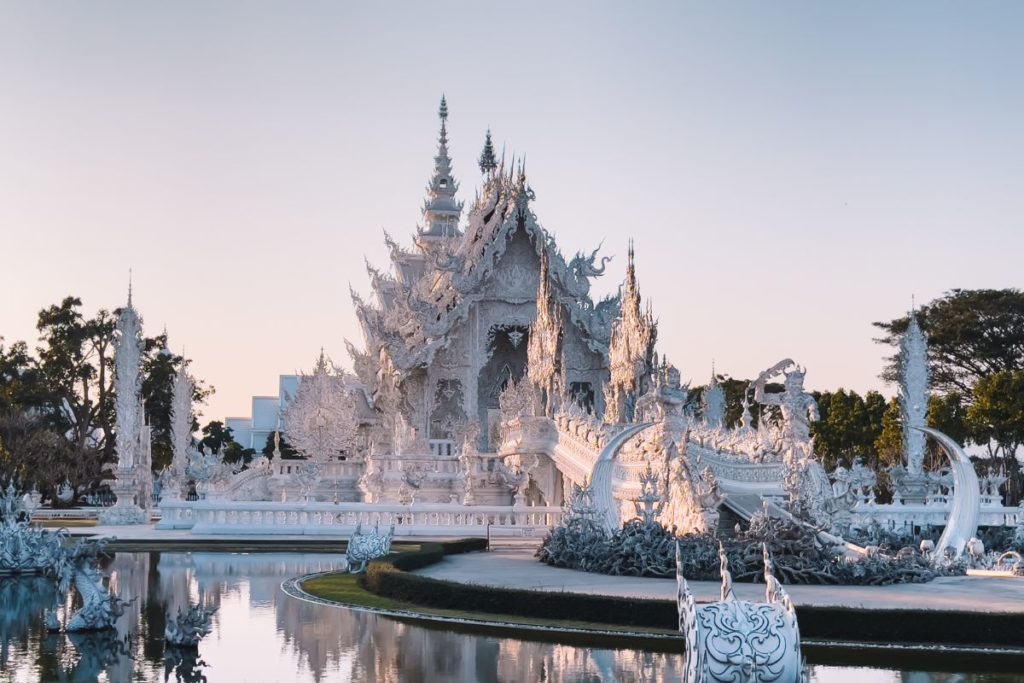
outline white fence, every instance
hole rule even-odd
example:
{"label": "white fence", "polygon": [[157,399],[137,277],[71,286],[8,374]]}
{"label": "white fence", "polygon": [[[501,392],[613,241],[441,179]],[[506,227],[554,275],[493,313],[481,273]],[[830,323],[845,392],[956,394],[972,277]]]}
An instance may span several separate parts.
{"label": "white fence", "polygon": [[162,518],[157,529],[190,529],[195,535],[311,535],[348,536],[360,524],[365,530],[377,525],[383,530],[394,524],[396,536],[541,537],[552,527],[560,523],[563,512],[561,507],[503,506],[469,506],[458,504],[386,504],[313,502],[305,503],[257,502],[204,500],[195,502],[169,501],[161,505]]}
{"label": "white fence", "polygon": [[[859,503],[853,510],[854,526],[863,527],[875,521],[884,527],[894,530],[909,529],[913,526],[922,526],[945,527],[949,516],[950,504],[948,500],[936,499],[924,504],[887,504]],[[982,504],[979,513],[979,527],[997,526],[1016,527],[1024,518],[1024,508]]]}

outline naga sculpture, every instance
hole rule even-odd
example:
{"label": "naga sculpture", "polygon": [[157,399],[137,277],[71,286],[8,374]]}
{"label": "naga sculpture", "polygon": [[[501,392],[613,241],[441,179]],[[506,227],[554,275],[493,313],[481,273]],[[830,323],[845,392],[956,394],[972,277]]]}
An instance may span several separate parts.
{"label": "naga sculpture", "polygon": [[165,642],[174,647],[195,649],[198,645],[199,641],[212,630],[212,618],[217,609],[207,609],[201,606],[189,607],[184,614],[179,606],[176,617],[172,619],[168,614],[165,630]]}
{"label": "naga sculpture", "polygon": [[64,551],[63,542],[67,535],[65,530],[47,530],[32,526],[29,512],[13,481],[0,492],[0,576],[9,575],[29,575],[50,573]]}
{"label": "naga sculpture", "polygon": [[[98,567],[98,559],[109,539],[86,539],[67,549],[54,569],[57,577],[58,594],[66,597],[73,585],[81,599],[83,606],[66,619],[62,630],[70,633],[102,630],[113,628],[126,609],[134,600],[124,601],[112,593],[104,584],[104,578]],[[52,631],[59,630],[61,625],[52,611],[46,615],[47,628]]]}
{"label": "naga sculpture", "polygon": [[386,556],[390,551],[391,545],[394,535],[394,523],[386,534],[380,534],[379,526],[375,526],[373,532],[363,534],[360,523],[348,542],[346,557],[348,564],[348,572],[353,573],[362,573],[370,561]]}
{"label": "naga sculpture", "polygon": [[808,680],[801,656],[799,630],[794,606],[782,586],[774,577],[772,562],[766,547],[763,548],[766,588],[766,603],[755,603],[739,600],[734,596],[726,552],[720,547],[720,570],[722,578],[721,601],[697,606],[682,571],[683,561],[678,540],[676,546],[677,607],[679,616],[679,628],[686,641],[684,683],[746,682],[751,683],[803,683]]}

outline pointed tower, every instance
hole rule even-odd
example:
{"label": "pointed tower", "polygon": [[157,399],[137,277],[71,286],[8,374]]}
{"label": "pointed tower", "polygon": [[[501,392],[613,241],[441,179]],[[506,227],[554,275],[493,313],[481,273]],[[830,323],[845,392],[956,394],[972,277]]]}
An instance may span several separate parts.
{"label": "pointed tower", "polygon": [[560,307],[552,287],[547,249],[541,251],[540,276],[536,305],[537,315],[530,329],[527,352],[528,356],[527,374],[530,382],[541,391],[545,416],[553,416],[559,395],[568,387],[561,387],[563,370],[563,327]]}
{"label": "pointed tower", "polygon": [[492,141],[491,130],[488,128],[486,132],[484,146],[478,161],[479,168],[483,174],[493,173],[498,167],[498,165]]}
{"label": "pointed tower", "polygon": [[605,421],[611,423],[632,422],[636,400],[647,390],[654,361],[654,350],[657,334],[656,323],[649,308],[642,311],[640,294],[635,271],[634,248],[630,241],[626,279],[622,295],[622,306],[620,315],[613,324],[609,350],[610,378],[605,390],[606,402]]}
{"label": "pointed tower", "polygon": [[139,483],[150,473],[140,472],[145,454],[141,453],[141,440],[144,429],[144,418],[140,416],[141,389],[142,321],[132,302],[132,288],[129,282],[128,301],[119,313],[115,341],[114,369],[115,401],[115,448],[118,460],[114,470],[115,480],[109,486],[116,496],[116,503],[99,515],[99,523],[107,525],[141,524],[148,522],[148,517],[138,502],[148,505],[148,501],[137,501]]}
{"label": "pointed tower", "polygon": [[458,184],[452,174],[452,165],[448,150],[448,141],[446,124],[448,113],[446,99],[442,97],[439,110],[440,128],[438,150],[434,160],[434,173],[427,186],[427,196],[423,208],[423,224],[420,228],[416,238],[417,243],[423,250],[428,250],[436,243],[459,234],[458,225],[462,209],[462,203],[455,200]]}
{"label": "pointed tower", "polygon": [[925,434],[918,429],[927,426],[927,415],[930,393],[927,337],[919,325],[916,311],[911,311],[909,325],[901,340],[899,400],[903,419],[903,431],[908,473],[915,476],[922,475],[925,455]]}

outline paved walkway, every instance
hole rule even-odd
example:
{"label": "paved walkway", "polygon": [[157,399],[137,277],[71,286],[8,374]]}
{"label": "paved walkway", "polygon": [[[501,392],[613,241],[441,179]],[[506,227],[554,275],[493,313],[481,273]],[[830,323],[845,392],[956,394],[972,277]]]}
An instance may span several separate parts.
{"label": "paved walkway", "polygon": [[[449,556],[439,563],[417,571],[419,575],[471,584],[561,592],[591,593],[603,595],[675,600],[676,584],[675,580],[600,575],[553,567],[541,563],[534,558],[532,550],[519,548]],[[1024,613],[1024,578],[967,577],[942,577],[930,583],[875,587],[853,586],[785,586],[796,605],[843,606],[870,609],[960,610],[967,611]],[[698,602],[719,600],[720,582],[693,581],[688,583]],[[733,587],[738,598],[757,601],[764,601],[764,584],[735,583]]]}

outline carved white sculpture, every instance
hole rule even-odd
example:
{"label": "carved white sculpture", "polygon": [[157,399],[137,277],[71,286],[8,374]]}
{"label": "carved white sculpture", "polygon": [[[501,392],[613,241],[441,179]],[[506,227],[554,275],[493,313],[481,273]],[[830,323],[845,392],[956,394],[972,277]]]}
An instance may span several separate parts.
{"label": "carved white sculpture", "polygon": [[901,382],[899,396],[903,425],[904,446],[906,454],[907,472],[912,475],[920,475],[923,471],[925,452],[925,433],[919,429],[927,426],[927,415],[930,393],[927,337],[919,325],[916,313],[911,312],[909,325],[901,340],[900,369]]}
{"label": "carved white sculpture", "polygon": [[330,457],[351,449],[355,446],[358,430],[358,422],[350,387],[344,374],[333,365],[322,351],[311,375],[302,375],[295,397],[283,414],[284,433],[290,445],[303,455],[322,463]]}
{"label": "carved white sculpture", "polygon": [[[760,373],[754,384],[754,400],[763,405],[778,406],[781,410],[783,422],[783,450],[803,458],[810,454],[810,422],[818,420],[820,416],[816,402],[810,394],[804,391],[803,384],[806,370],[798,366],[790,359],[785,359],[769,369]],[[784,376],[784,391],[777,393],[767,393],[764,388],[769,379],[780,375]]]}
{"label": "carved white sculpture", "polygon": [[102,524],[115,525],[147,523],[148,516],[138,503],[148,506],[148,501],[136,501],[139,491],[139,461],[143,422],[139,409],[141,385],[140,364],[142,349],[142,334],[141,320],[132,303],[131,287],[129,287],[128,301],[119,313],[115,343],[115,414],[116,426],[115,447],[118,460],[114,473],[115,479],[110,486],[117,498],[115,504],[101,513],[99,520]]}
{"label": "carved white sculpture", "polygon": [[980,504],[980,492],[978,479],[970,458],[952,438],[935,429],[927,427],[916,428],[935,439],[949,459],[953,474],[953,500],[945,528],[935,548],[934,557],[942,561],[948,548],[957,558],[963,551],[968,541],[977,535]]}
{"label": "carved white sculpture", "polygon": [[612,423],[632,421],[635,401],[646,391],[646,380],[653,368],[653,356],[657,333],[653,315],[649,308],[646,312],[641,310],[641,298],[635,272],[634,254],[631,242],[629,249],[626,280],[623,297],[621,316],[613,326],[608,358],[610,377],[605,389],[606,401],[605,420]]}
{"label": "carved white sculpture", "polygon": [[172,647],[193,649],[197,647],[201,639],[210,633],[212,629],[212,618],[217,608],[207,609],[200,605],[188,607],[187,611],[183,613],[179,607],[175,617],[167,616],[165,630],[165,641]]}
{"label": "carved white sculpture", "polygon": [[187,371],[184,358],[174,380],[171,407],[171,435],[172,459],[162,480],[162,496],[170,500],[177,500],[181,498],[186,484],[185,472],[188,465],[189,452],[192,447],[192,403],[194,388],[193,382]]}
{"label": "carved white sculpture", "polygon": [[739,680],[748,683],[800,683],[807,680],[801,657],[800,636],[795,609],[791,600],[773,574],[772,564],[766,546],[764,550],[766,593],[766,603],[755,603],[738,600],[734,595],[725,551],[720,548],[720,565],[722,578],[721,601],[697,606],[682,571],[681,551],[678,542],[676,546],[677,606],[680,630],[686,642],[684,683],[734,683]]}
{"label": "carved white sculpture", "polygon": [[394,535],[394,525],[392,524],[387,533],[382,534],[377,526],[369,533],[363,533],[359,525],[348,541],[346,556],[348,564],[347,570],[351,573],[361,573],[365,570],[368,563],[374,559],[387,556],[390,551],[391,545]]}
{"label": "carved white sculpture", "polygon": [[725,393],[719,382],[716,374],[712,370],[712,376],[709,384],[705,389],[702,396],[703,416],[705,422],[709,428],[716,429],[721,428],[725,425],[726,399]]}
{"label": "carved white sculpture", "polygon": [[559,386],[562,373],[562,361],[563,323],[560,306],[555,296],[551,280],[547,250],[541,252],[539,283],[537,297],[537,316],[530,328],[530,334],[528,344],[528,379],[541,393],[540,398],[544,405],[544,414],[550,416],[554,414],[558,398],[565,388]]}

